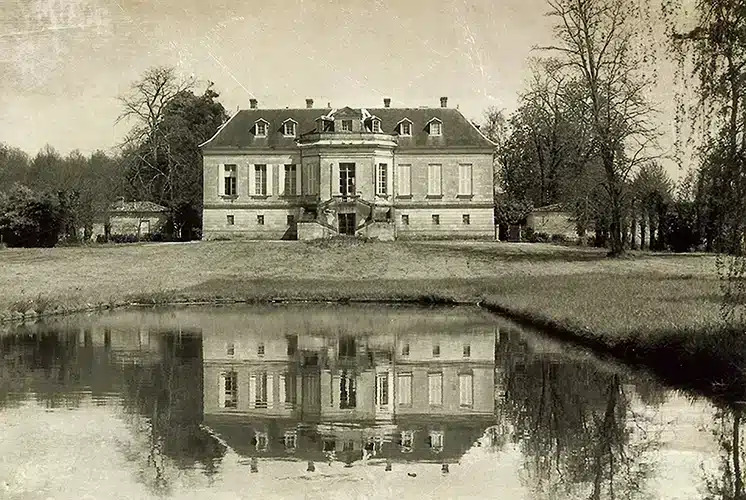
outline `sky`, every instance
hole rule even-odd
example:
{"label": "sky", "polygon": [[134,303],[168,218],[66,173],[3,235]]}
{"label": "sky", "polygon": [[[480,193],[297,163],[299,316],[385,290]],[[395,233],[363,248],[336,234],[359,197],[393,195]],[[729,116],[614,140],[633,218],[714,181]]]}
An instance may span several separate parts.
{"label": "sky", "polygon": [[257,98],[260,107],[305,107],[305,98],[313,98],[317,106],[381,107],[383,97],[391,97],[392,106],[437,106],[444,95],[470,119],[479,120],[489,105],[513,111],[530,75],[529,58],[540,54],[531,48],[551,42],[551,24],[545,0],[404,0],[257,0],[1,0],[0,5],[0,141],[33,154],[48,143],[64,154],[76,149],[84,153],[114,147],[129,128],[127,124],[115,124],[120,108],[116,98],[150,66],[174,65],[181,74],[212,82],[228,112],[248,107],[249,98]]}

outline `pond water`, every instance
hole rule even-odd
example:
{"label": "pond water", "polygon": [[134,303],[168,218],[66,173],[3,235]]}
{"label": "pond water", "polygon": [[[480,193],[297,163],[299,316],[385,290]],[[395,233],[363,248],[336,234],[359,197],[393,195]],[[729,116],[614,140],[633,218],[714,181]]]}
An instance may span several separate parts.
{"label": "pond water", "polygon": [[651,378],[558,344],[476,309],[301,305],[122,310],[102,315],[76,316],[5,328],[0,335],[0,499],[251,498],[441,498],[727,498],[735,482],[730,471],[740,469],[740,417],[703,399],[661,386]]}

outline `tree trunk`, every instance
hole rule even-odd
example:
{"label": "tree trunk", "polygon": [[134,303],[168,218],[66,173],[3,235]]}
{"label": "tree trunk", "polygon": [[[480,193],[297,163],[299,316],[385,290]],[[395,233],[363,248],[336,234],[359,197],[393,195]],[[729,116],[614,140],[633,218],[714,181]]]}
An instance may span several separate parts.
{"label": "tree trunk", "polygon": [[740,433],[741,411],[739,410],[734,411],[733,428],[733,442],[732,451],[734,474],[734,498],[738,500],[742,500],[743,490],[743,481],[741,473],[740,458]]}
{"label": "tree trunk", "polygon": [[637,244],[637,219],[636,215],[634,211],[634,205],[631,216],[631,229],[630,248],[635,251]]}

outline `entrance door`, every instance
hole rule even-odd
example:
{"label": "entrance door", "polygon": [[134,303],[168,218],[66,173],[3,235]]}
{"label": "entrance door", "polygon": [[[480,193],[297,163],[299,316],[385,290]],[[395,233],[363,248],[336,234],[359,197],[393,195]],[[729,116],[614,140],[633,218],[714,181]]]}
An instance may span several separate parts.
{"label": "entrance door", "polygon": [[340,234],[351,235],[355,235],[356,222],[356,218],[354,213],[338,213],[339,221],[339,230]]}

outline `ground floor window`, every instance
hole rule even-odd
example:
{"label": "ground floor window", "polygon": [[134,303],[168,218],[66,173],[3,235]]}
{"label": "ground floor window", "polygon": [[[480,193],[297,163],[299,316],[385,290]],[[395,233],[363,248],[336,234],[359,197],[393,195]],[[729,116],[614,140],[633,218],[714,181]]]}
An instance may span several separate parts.
{"label": "ground floor window", "polygon": [[232,371],[228,372],[225,372],[220,375],[220,381],[219,385],[220,389],[219,396],[219,406],[222,408],[236,408],[238,403],[237,380],[237,373]]}

